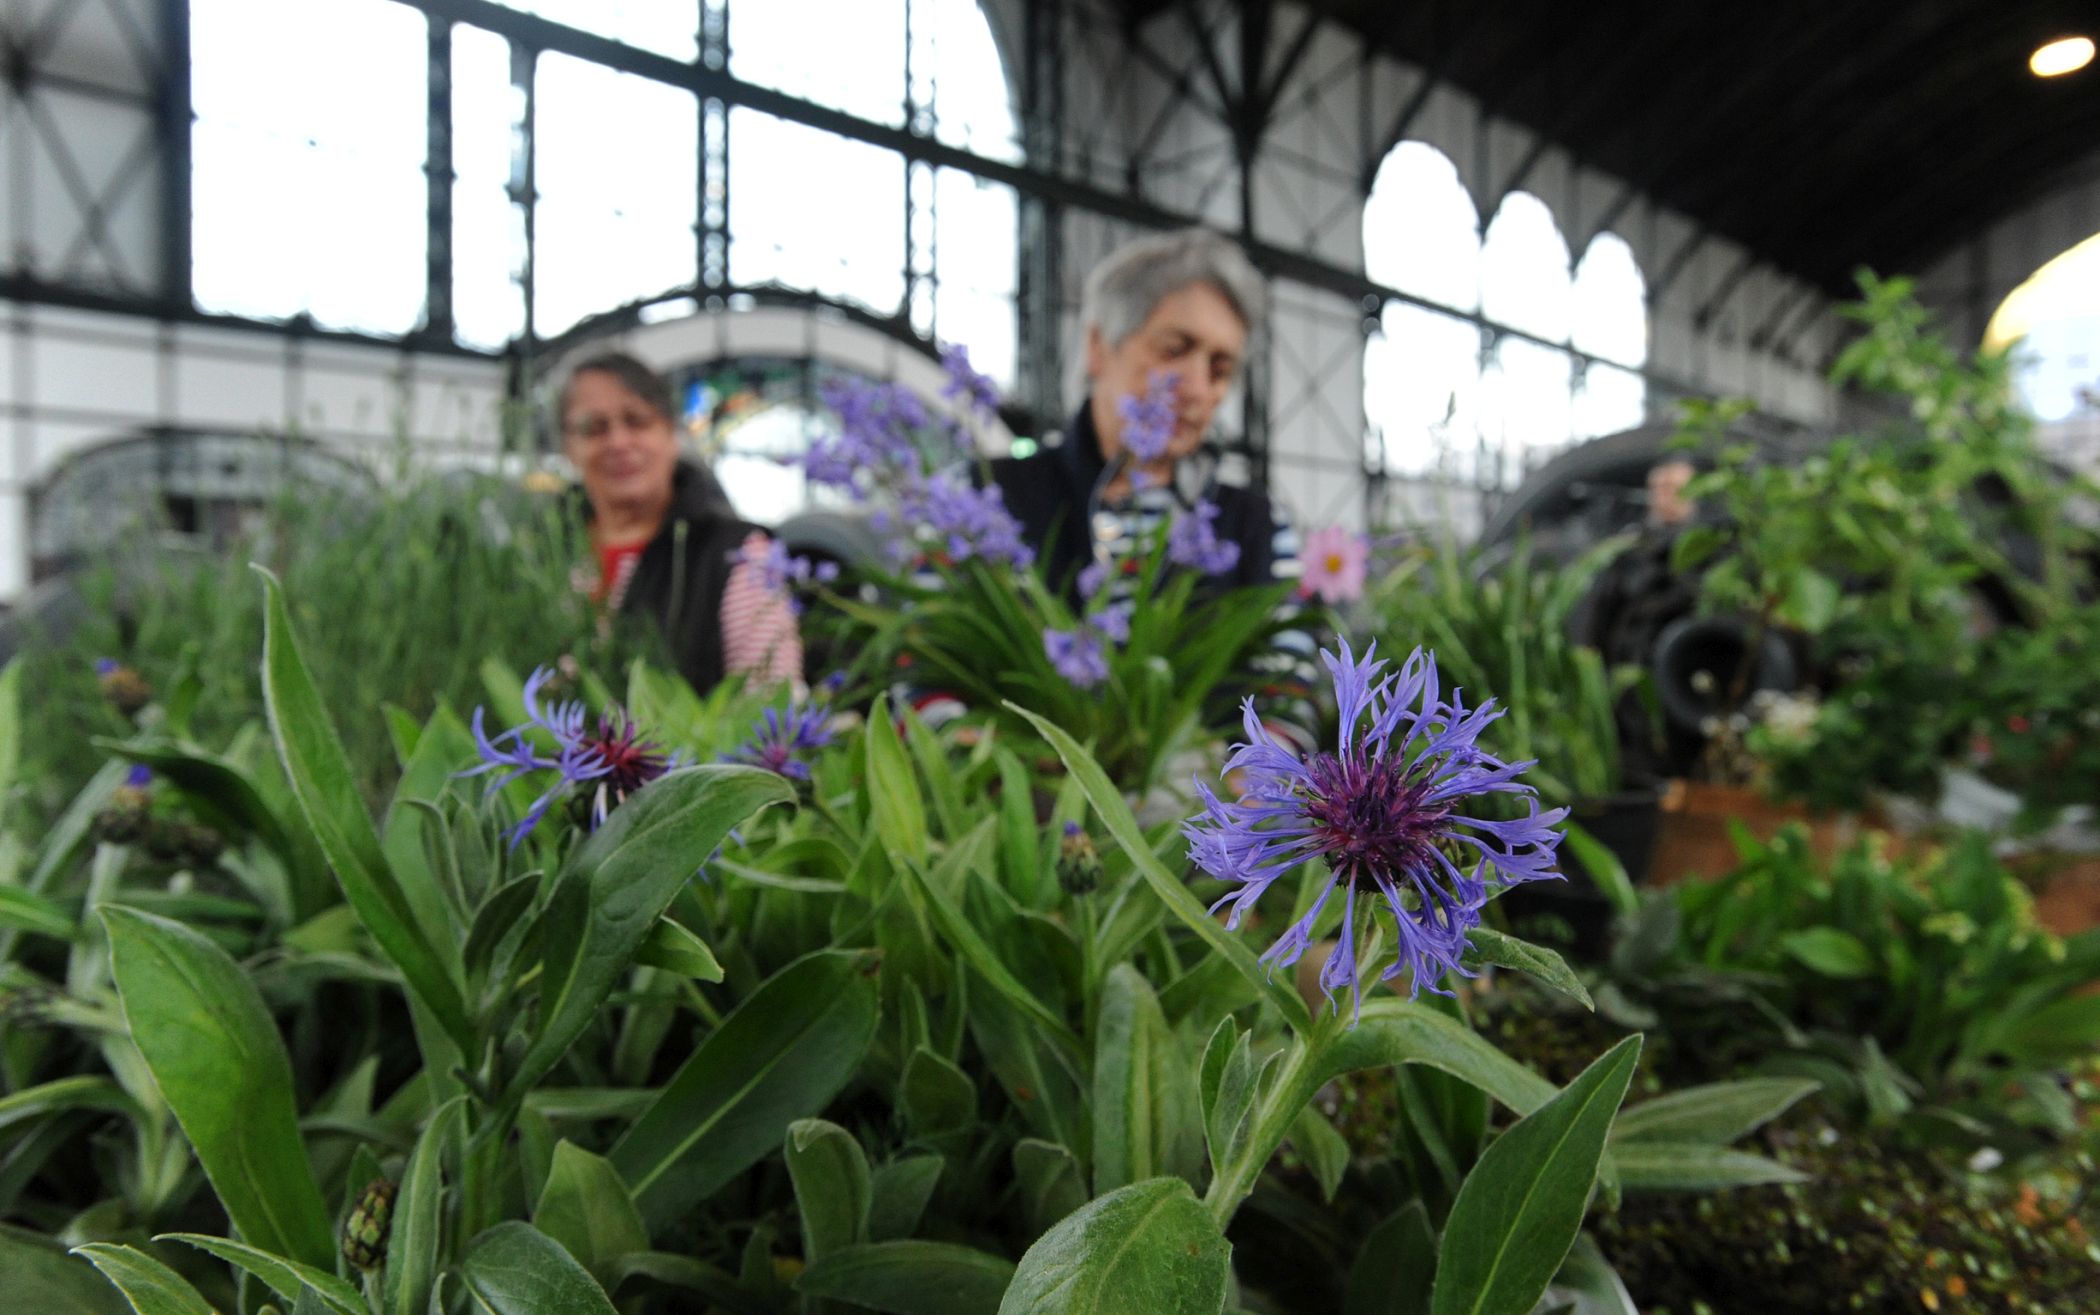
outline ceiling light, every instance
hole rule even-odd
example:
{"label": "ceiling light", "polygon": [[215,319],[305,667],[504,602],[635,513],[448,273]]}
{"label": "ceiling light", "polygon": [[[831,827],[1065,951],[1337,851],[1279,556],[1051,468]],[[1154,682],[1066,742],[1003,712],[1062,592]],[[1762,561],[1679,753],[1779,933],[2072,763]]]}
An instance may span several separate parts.
{"label": "ceiling light", "polygon": [[2095,42],[2090,38],[2076,35],[2049,42],[2037,48],[2030,57],[2030,68],[2037,77],[2052,77],[2071,73],[2083,68],[2092,61],[2095,55]]}

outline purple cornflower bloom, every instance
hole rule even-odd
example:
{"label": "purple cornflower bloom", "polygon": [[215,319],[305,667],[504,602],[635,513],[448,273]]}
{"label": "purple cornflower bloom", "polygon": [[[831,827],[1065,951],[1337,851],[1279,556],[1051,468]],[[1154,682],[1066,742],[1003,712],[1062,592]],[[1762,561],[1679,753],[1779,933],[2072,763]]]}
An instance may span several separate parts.
{"label": "purple cornflower bloom", "polygon": [[1219,575],[1231,571],[1238,563],[1241,548],[1236,542],[1220,541],[1211,523],[1219,514],[1218,506],[1207,500],[1201,500],[1191,509],[1177,516],[1168,532],[1167,557],[1175,564],[1196,569],[1207,575]]}
{"label": "purple cornflower bloom", "polygon": [[[1492,699],[1469,711],[1456,691],[1444,702],[1433,657],[1417,649],[1393,676],[1371,646],[1360,660],[1343,641],[1340,658],[1321,653],[1335,683],[1340,719],[1339,749],[1301,759],[1273,740],[1247,699],[1243,712],[1247,742],[1234,747],[1224,770],[1244,777],[1238,800],[1226,804],[1199,780],[1204,812],[1184,826],[1192,860],[1212,875],[1236,885],[1212,909],[1232,905],[1228,926],[1234,929],[1272,883],[1314,857],[1326,859],[1329,877],[1311,909],[1260,957],[1272,967],[1287,967],[1299,959],[1337,882],[1346,892],[1339,942],[1320,973],[1320,985],[1331,1001],[1345,985],[1360,1005],[1355,910],[1356,895],[1383,897],[1396,926],[1398,959],[1380,978],[1411,973],[1410,997],[1424,988],[1451,995],[1440,983],[1447,972],[1473,976],[1461,963],[1469,932],[1479,924],[1491,880],[1503,885],[1555,876],[1556,825],[1567,810],[1539,811],[1533,788],[1515,779],[1531,762],[1504,763],[1478,747],[1478,735],[1501,714]],[[1469,796],[1514,793],[1529,803],[1528,815],[1508,822],[1460,816],[1455,808]]]}
{"label": "purple cornflower bloom", "polygon": [[1000,401],[997,385],[990,377],[975,370],[971,364],[966,348],[960,344],[951,344],[940,351],[940,359],[949,379],[942,391],[942,396],[963,402],[966,407],[988,419],[996,417]]}
{"label": "purple cornflower bloom", "polygon": [[[542,704],[539,691],[555,674],[552,668],[540,667],[528,678],[522,694],[528,722],[490,740],[484,729],[484,708],[476,708],[471,727],[482,762],[458,775],[468,776],[497,771],[503,772],[486,789],[490,794],[527,773],[544,770],[559,772],[559,777],[528,809],[523,818],[508,832],[512,849],[539,823],[556,799],[569,787],[586,786],[593,792],[589,827],[601,826],[612,807],[679,764],[677,756],[667,756],[655,743],[642,739],[636,725],[617,708],[600,716],[593,731],[584,704],[579,700]],[[526,734],[535,726],[553,739],[559,749],[552,758],[539,751]]]}
{"label": "purple cornflower bloom", "polygon": [[96,658],[93,663],[93,670],[98,677],[108,677],[120,669],[121,665],[116,659],[105,656]]}
{"label": "purple cornflower bloom", "polygon": [[1090,601],[1106,582],[1112,569],[1109,562],[1097,560],[1080,571],[1076,584],[1081,599]]}
{"label": "purple cornflower bloom", "polygon": [[1109,674],[1100,639],[1084,630],[1063,631],[1046,628],[1043,633],[1045,652],[1057,672],[1077,688],[1089,688],[1105,682]]}
{"label": "purple cornflower bloom", "polygon": [[1118,646],[1129,642],[1131,621],[1135,606],[1134,602],[1126,601],[1109,605],[1088,618],[1088,623],[1101,635]]}
{"label": "purple cornflower bloom", "polygon": [[142,763],[134,763],[128,771],[124,783],[126,787],[137,790],[143,790],[150,786],[154,775],[150,767]]}
{"label": "purple cornflower bloom", "polygon": [[1165,455],[1178,421],[1176,394],[1179,376],[1176,372],[1155,370],[1150,374],[1146,391],[1142,396],[1127,395],[1118,400],[1118,410],[1123,422],[1121,442],[1139,464],[1155,462]]}
{"label": "purple cornflower bloom", "polygon": [[809,780],[811,769],[796,754],[825,747],[831,743],[830,712],[826,706],[797,701],[784,709],[767,707],[761,720],[753,724],[753,739],[729,756],[729,760],[759,766],[795,780]]}

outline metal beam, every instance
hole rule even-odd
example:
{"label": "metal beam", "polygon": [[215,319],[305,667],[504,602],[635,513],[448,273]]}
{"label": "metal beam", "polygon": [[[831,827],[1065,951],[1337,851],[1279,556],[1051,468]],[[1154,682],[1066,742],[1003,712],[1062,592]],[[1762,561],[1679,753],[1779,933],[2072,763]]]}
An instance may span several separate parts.
{"label": "metal beam", "polygon": [[161,75],[156,90],[156,127],[160,137],[162,175],[159,180],[160,284],[161,315],[177,314],[194,309],[192,282],[193,243],[191,55],[188,0],[162,0],[158,7],[162,54]]}
{"label": "metal beam", "polygon": [[451,80],[452,32],[450,23],[432,19],[428,26],[428,59],[426,113],[426,308],[420,336],[450,340],[454,335],[452,235],[454,173]]}

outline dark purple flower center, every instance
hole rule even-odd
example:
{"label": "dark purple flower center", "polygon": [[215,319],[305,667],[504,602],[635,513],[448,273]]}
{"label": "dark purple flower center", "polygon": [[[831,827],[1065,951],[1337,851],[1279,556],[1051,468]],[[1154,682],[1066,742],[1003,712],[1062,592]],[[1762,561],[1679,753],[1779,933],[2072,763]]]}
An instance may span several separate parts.
{"label": "dark purple flower center", "polygon": [[1447,830],[1448,808],[1423,803],[1430,782],[1413,774],[1396,758],[1346,758],[1322,752],[1306,763],[1311,780],[1302,811],[1313,824],[1318,847],[1339,880],[1368,884],[1373,871],[1395,876],[1432,863],[1431,852]]}
{"label": "dark purple flower center", "polygon": [[585,740],[584,747],[600,756],[608,768],[603,780],[617,798],[623,798],[665,773],[668,759],[654,743],[641,739],[637,726],[623,717],[606,716],[600,718],[597,735]]}

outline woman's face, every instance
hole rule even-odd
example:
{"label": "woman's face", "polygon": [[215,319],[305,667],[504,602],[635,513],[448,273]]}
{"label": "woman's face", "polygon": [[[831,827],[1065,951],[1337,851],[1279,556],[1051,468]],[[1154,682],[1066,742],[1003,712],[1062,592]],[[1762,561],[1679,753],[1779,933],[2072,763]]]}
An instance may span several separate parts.
{"label": "woman's face", "polygon": [[677,456],[676,436],[671,421],[609,372],[585,369],[571,381],[563,419],[564,453],[577,471],[593,506],[658,504],[669,499]]}

